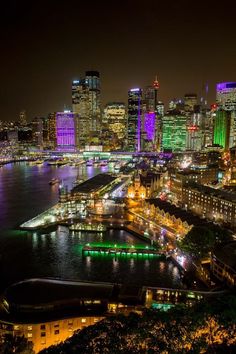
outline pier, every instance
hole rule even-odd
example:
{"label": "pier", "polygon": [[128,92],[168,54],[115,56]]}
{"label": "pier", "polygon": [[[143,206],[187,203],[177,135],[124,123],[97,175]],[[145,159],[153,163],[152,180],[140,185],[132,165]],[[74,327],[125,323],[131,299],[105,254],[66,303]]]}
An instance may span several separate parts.
{"label": "pier", "polygon": [[165,253],[154,248],[148,246],[130,245],[121,245],[113,244],[115,245],[108,244],[102,243],[104,244],[88,244],[86,245],[82,248],[82,252],[84,256],[102,255],[111,255],[120,256],[124,255],[131,256],[156,256],[160,257],[164,259],[166,258]]}

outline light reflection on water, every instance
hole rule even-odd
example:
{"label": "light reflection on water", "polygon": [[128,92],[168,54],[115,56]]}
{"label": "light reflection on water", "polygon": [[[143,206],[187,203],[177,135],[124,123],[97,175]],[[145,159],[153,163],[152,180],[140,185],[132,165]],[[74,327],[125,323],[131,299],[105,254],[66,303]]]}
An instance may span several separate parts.
{"label": "light reflection on water", "polygon": [[[143,284],[156,286],[175,287],[181,286],[179,270],[167,261],[162,261],[155,257],[151,258],[133,257],[98,256],[82,257],[82,246],[89,242],[113,241],[119,243],[141,244],[141,241],[124,231],[112,230],[106,234],[98,234],[82,232],[70,232],[61,226],[55,231],[48,234],[41,234],[17,231],[13,232],[9,230],[38,214],[56,203],[58,199],[58,189],[50,187],[49,182],[52,178],[61,178],[70,190],[78,174],[86,178],[100,172],[99,168],[82,166],[78,168],[68,166],[58,167],[45,165],[41,166],[28,166],[24,163],[5,165],[0,171],[0,223],[1,227],[0,238],[0,252],[1,256],[0,265],[1,279],[0,290],[12,282],[31,277],[54,277],[100,281],[123,282],[130,284]],[[109,169],[104,166],[104,170]]]}

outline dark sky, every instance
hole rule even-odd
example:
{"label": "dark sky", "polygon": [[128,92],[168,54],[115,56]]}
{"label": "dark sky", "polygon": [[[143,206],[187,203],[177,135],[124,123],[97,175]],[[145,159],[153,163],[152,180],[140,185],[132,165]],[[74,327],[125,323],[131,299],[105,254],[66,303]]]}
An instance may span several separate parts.
{"label": "dark sky", "polygon": [[215,83],[221,81],[236,81],[236,33],[235,0],[220,1],[202,0],[189,1],[185,0],[68,0],[8,0],[1,4],[0,15],[1,71],[1,88],[0,95],[1,113],[0,120],[13,120],[18,118],[20,110],[25,109],[30,120],[35,116],[45,115],[49,112],[61,110],[67,105],[71,105],[71,80],[84,75],[85,70],[99,70],[101,75],[102,93],[102,101],[127,101],[127,89],[138,86],[142,87],[151,83],[157,74],[160,84],[159,96],[166,104],[172,97],[181,97],[188,92],[195,92],[199,94],[204,83],[209,82],[209,103],[215,100]]}

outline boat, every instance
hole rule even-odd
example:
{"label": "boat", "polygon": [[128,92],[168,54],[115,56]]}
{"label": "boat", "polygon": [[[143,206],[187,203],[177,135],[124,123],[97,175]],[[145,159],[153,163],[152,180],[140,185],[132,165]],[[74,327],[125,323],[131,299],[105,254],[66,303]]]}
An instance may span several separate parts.
{"label": "boat", "polygon": [[118,172],[120,171],[121,165],[119,163],[114,166],[114,170]]}
{"label": "boat", "polygon": [[47,163],[47,165],[57,165],[57,160],[48,160]]}
{"label": "boat", "polygon": [[35,163],[37,165],[42,165],[44,162],[44,160],[36,160]]}
{"label": "boat", "polygon": [[101,161],[99,165],[101,166],[99,167],[107,166],[107,161]]}
{"label": "boat", "polygon": [[93,166],[94,163],[93,160],[89,160],[86,162],[86,166]]}
{"label": "boat", "polygon": [[47,163],[48,165],[61,166],[68,164],[69,162],[68,160],[58,159],[54,160],[48,160]]}
{"label": "boat", "polygon": [[60,180],[56,178],[52,178],[49,182],[50,185],[54,185],[60,183]]}
{"label": "boat", "polygon": [[86,180],[82,178],[77,178],[73,183],[74,186],[76,186],[84,182]]}
{"label": "boat", "polygon": [[37,159],[39,160],[34,160],[28,161],[28,165],[31,166],[38,165],[42,165],[44,162],[44,160],[43,160]]}
{"label": "boat", "polygon": [[80,160],[78,161],[72,161],[70,164],[70,165],[75,167],[79,166],[84,163],[86,162],[84,160]]}

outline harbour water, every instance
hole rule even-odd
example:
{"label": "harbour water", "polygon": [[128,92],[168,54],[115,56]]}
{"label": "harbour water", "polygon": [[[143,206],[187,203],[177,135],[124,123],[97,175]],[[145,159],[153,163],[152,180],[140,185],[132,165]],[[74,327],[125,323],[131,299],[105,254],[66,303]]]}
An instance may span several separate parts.
{"label": "harbour water", "polygon": [[56,231],[46,234],[21,231],[17,228],[21,223],[35,216],[56,203],[58,199],[58,185],[49,186],[49,181],[53,178],[57,178],[70,188],[77,177],[88,178],[100,172],[105,172],[110,168],[106,166],[98,168],[83,165],[76,167],[66,165],[61,167],[50,166],[46,164],[30,166],[23,162],[6,165],[0,169],[0,291],[13,282],[32,277],[53,277],[82,280],[118,282],[131,284],[167,287],[182,287],[179,271],[170,261],[164,261],[154,257],[127,257],[117,258],[111,255],[107,256],[96,256],[82,257],[82,246],[89,242],[111,241],[119,243],[141,244],[141,241],[124,231],[112,230],[104,234],[84,232],[69,232],[67,228],[59,227]]}

